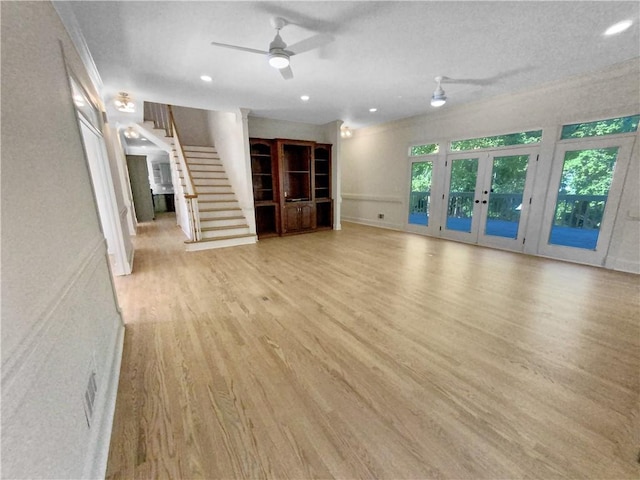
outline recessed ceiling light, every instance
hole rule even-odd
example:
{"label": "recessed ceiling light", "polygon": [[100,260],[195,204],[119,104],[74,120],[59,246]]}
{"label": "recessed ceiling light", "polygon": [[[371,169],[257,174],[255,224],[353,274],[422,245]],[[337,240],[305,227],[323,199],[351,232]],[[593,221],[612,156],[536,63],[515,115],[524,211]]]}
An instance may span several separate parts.
{"label": "recessed ceiling light", "polygon": [[301,100],[306,102],[307,101],[310,99],[309,95],[302,95],[300,98]]}
{"label": "recessed ceiling light", "polygon": [[139,140],[144,141],[149,141],[145,138],[143,137]]}
{"label": "recessed ceiling light", "polygon": [[372,113],[377,112],[378,109],[376,108],[370,108],[369,111],[370,112]]}
{"label": "recessed ceiling light", "polygon": [[206,82],[210,82],[212,81],[212,77],[208,75],[201,75],[200,78],[201,80]]}
{"label": "recessed ceiling light", "polygon": [[630,28],[633,22],[630,20],[625,20],[620,22],[619,22],[609,27],[604,33],[604,34],[608,36],[617,34],[622,32]]}

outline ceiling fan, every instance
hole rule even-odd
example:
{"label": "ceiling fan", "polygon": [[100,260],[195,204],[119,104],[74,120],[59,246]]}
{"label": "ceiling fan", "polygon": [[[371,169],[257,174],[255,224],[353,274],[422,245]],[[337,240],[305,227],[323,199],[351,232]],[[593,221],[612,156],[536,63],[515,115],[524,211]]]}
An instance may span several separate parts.
{"label": "ceiling fan", "polygon": [[289,23],[283,17],[273,17],[271,20],[272,27],[276,29],[276,34],[267,51],[217,42],[211,42],[211,45],[264,55],[266,55],[271,66],[279,70],[283,78],[288,80],[293,78],[293,73],[290,66],[290,57],[320,47],[334,39],[329,35],[318,34],[295,44],[287,48],[287,44],[282,39],[280,35],[280,30]]}

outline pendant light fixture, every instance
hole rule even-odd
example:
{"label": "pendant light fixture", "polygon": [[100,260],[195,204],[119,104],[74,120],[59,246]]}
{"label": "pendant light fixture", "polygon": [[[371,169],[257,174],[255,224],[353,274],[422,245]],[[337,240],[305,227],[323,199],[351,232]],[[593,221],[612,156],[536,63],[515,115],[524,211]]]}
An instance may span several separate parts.
{"label": "pendant light fixture", "polygon": [[124,130],[123,135],[128,139],[137,139],[141,136],[140,135],[137,130],[135,130],[131,125]]}
{"label": "pendant light fixture", "polygon": [[441,82],[443,78],[442,76],[438,76],[434,78],[437,83],[436,89],[433,93],[431,99],[431,106],[435,107],[439,107],[443,106],[446,102],[447,98],[444,91],[441,86]]}
{"label": "pendant light fixture", "polygon": [[124,112],[130,113],[135,112],[135,105],[132,100],[130,96],[125,92],[119,92],[118,96],[116,97],[114,102],[118,110]]}

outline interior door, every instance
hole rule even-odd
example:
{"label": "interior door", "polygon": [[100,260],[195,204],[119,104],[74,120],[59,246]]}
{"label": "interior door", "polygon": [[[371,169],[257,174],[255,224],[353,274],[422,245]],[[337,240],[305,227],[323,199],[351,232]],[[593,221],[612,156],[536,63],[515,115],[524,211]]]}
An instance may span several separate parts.
{"label": "interior door", "polygon": [[624,181],[629,164],[634,137],[618,137],[583,139],[558,143],[552,169],[539,250],[541,254],[568,260],[602,266],[607,253]]}
{"label": "interior door", "polygon": [[130,155],[126,155],[135,212],[138,222],[144,222],[153,220],[155,216],[153,201],[150,185],[146,156]]}
{"label": "interior door", "polygon": [[527,217],[537,155],[537,148],[516,148],[448,155],[446,167],[446,180],[443,210],[442,236],[450,239],[517,251],[524,251],[523,239]]}

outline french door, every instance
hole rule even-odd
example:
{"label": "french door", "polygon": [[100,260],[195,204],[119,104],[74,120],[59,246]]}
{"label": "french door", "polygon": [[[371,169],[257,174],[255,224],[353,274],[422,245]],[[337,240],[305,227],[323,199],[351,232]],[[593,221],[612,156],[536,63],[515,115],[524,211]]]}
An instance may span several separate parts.
{"label": "french door", "polygon": [[539,249],[541,254],[557,258],[596,265],[602,265],[606,257],[626,173],[630,160],[634,137],[619,137],[583,139],[558,143],[550,178],[550,185],[545,209]]}
{"label": "french door", "polygon": [[453,154],[448,156],[445,169],[445,186],[443,198],[442,221],[442,237],[466,242],[523,252],[524,246],[523,242],[536,163],[537,149],[521,147],[480,152],[468,152],[464,154]]}
{"label": "french door", "polygon": [[439,186],[441,182],[442,168],[435,162],[436,158],[431,158],[423,157],[422,159],[411,162],[410,177],[410,186],[409,209],[407,221],[407,230],[417,233],[424,233],[436,236],[438,235],[439,220],[439,210],[440,204],[438,196]]}

